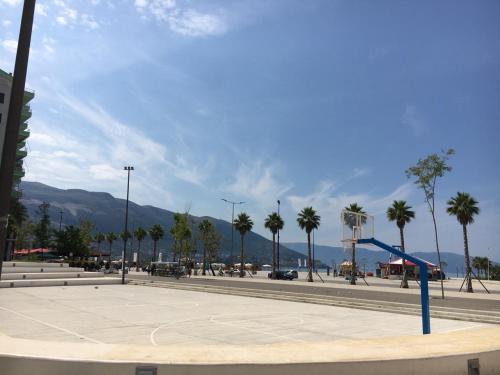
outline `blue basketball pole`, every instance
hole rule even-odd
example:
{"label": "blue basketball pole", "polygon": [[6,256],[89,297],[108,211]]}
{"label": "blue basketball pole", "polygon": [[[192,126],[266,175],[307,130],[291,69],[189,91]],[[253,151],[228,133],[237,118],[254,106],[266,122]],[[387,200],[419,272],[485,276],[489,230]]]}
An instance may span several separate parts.
{"label": "blue basketball pole", "polygon": [[357,244],[372,244],[406,260],[410,261],[419,266],[420,274],[421,302],[422,328],[424,334],[431,334],[430,323],[429,300],[428,287],[427,264],[421,260],[377,240],[373,238],[369,238],[365,239],[358,239]]}

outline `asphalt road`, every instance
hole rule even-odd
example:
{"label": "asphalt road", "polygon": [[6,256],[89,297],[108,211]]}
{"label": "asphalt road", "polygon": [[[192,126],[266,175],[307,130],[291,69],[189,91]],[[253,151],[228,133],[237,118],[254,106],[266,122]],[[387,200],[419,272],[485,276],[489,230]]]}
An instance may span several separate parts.
{"label": "asphalt road", "polygon": [[[307,293],[311,295],[356,298],[376,301],[399,302],[420,305],[420,295],[408,294],[355,289],[351,290],[343,288],[337,288],[331,284],[327,287],[316,287],[310,284],[302,285],[292,281],[288,284],[276,283],[265,281],[260,282],[239,280],[236,282],[229,278],[207,279],[184,278],[176,279],[172,277],[165,277],[142,275],[128,275],[127,279],[150,280],[165,281],[196,285],[208,285],[237,288],[254,289],[257,291],[279,291],[301,293]],[[445,299],[430,297],[430,305],[433,306],[459,308],[473,310],[479,310],[500,311],[500,301],[480,299],[449,297]]]}

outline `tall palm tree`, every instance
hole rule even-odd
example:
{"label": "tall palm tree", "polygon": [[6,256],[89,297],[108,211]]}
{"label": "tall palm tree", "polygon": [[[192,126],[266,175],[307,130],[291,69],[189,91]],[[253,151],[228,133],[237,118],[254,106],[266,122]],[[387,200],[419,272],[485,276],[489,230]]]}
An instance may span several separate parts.
{"label": "tall palm tree", "polygon": [[202,275],[205,276],[206,274],[206,269],[207,251],[206,240],[208,236],[209,236],[213,229],[213,225],[212,224],[209,220],[205,219],[199,224],[198,228],[200,231],[202,239],[204,244],[203,255],[203,264]]}
{"label": "tall palm tree", "polygon": [[307,235],[308,247],[308,275],[307,282],[313,282],[312,271],[311,243],[310,233],[311,235],[312,230],[317,229],[320,225],[320,217],[312,207],[306,207],[298,214],[297,221],[298,225],[301,229],[306,231]]}
{"label": "tall palm tree", "polygon": [[[356,244],[353,240],[352,244],[351,275],[350,285],[356,285],[356,260],[355,256]],[[356,203],[352,203],[347,207],[344,208],[347,210],[356,213],[365,214],[365,211],[363,211],[363,208]],[[347,220],[346,224],[350,226],[351,230],[356,224],[356,219],[355,215],[348,216],[344,219]],[[362,221],[363,225],[366,220],[363,216]]]}
{"label": "tall palm tree", "polygon": [[94,240],[97,244],[97,250],[99,254],[100,252],[100,246],[103,241],[105,241],[106,237],[105,236],[102,232],[99,232],[94,236]]}
{"label": "tall palm tree", "polygon": [[[405,224],[410,222],[415,216],[415,212],[411,210],[412,206],[407,206],[407,202],[403,200],[396,201],[396,199],[391,206],[387,210],[387,217],[389,221],[395,221],[398,228],[400,232],[400,248],[403,253],[405,252],[404,231]],[[403,288],[408,288],[407,273],[405,267],[405,260],[406,259],[402,258],[402,262],[403,276],[401,286]]]}
{"label": "tall palm tree", "polygon": [[469,255],[467,231],[467,225],[474,223],[474,216],[479,214],[480,210],[477,206],[478,202],[471,196],[467,193],[458,191],[456,196],[451,198],[447,203],[448,204],[447,211],[448,214],[456,217],[460,224],[462,225],[464,241],[464,253],[466,272],[467,293],[473,293],[471,273],[471,268]]}
{"label": "tall palm tree", "polygon": [[269,214],[264,223],[265,228],[271,230],[273,238],[272,249],[272,278],[275,279],[276,277],[276,244],[275,237],[278,231],[283,229],[284,225],[284,221],[278,213],[274,212]]}
{"label": "tall palm tree", "polygon": [[240,277],[244,277],[244,239],[245,233],[251,231],[253,226],[253,222],[247,214],[243,212],[239,214],[233,223],[235,229],[240,233],[241,239],[240,265]]}
{"label": "tall palm tree", "polygon": [[147,234],[146,230],[141,227],[139,227],[135,230],[134,234],[137,239],[138,243],[138,247],[136,263],[136,269],[137,273],[139,271],[140,255],[141,247],[141,243],[143,240],[147,235]]}
{"label": "tall palm tree", "polygon": [[105,235],[107,242],[108,240],[109,246],[109,264],[111,261],[112,243],[117,239],[117,237],[114,232],[110,232]]}
{"label": "tall palm tree", "polygon": [[150,236],[153,241],[153,254],[152,261],[154,262],[156,258],[157,244],[158,241],[162,239],[164,235],[164,231],[160,224],[154,224],[149,231]]}

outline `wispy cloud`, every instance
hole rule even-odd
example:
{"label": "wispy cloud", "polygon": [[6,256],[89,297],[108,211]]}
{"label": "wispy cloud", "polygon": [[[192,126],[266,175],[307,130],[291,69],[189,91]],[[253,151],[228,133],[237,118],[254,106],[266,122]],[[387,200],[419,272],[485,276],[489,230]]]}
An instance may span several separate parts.
{"label": "wispy cloud", "polygon": [[91,124],[101,132],[109,141],[108,149],[112,159],[131,162],[136,161],[140,161],[142,165],[146,166],[150,163],[160,163],[170,171],[178,178],[184,181],[198,185],[202,184],[210,170],[213,163],[210,159],[203,165],[198,166],[190,161],[188,157],[175,152],[169,152],[165,146],[155,141],[141,132],[130,126],[123,123],[115,118],[98,105],[94,103],[85,103],[73,97],[66,95],[61,95],[60,99],[65,105]]}
{"label": "wispy cloud", "polygon": [[[88,30],[96,29],[100,27],[100,24],[93,15],[79,11],[75,8],[70,6],[69,2],[61,0],[54,0],[53,3],[55,9],[49,12],[48,10],[49,6],[45,4],[36,5],[39,7],[38,12],[40,15],[54,14],[56,23],[61,26],[68,26],[72,27],[77,26],[81,26]],[[90,4],[95,5],[100,3],[94,1]]]}
{"label": "wispy cloud", "polygon": [[18,42],[16,40],[10,39],[6,39],[8,40],[2,40],[1,43],[2,47],[7,51],[10,53],[16,53],[17,49]]}
{"label": "wispy cloud", "polygon": [[284,182],[280,182],[276,176],[276,165],[265,165],[263,161],[259,160],[251,163],[241,163],[236,172],[233,180],[225,190],[239,196],[245,197],[247,199],[251,199],[264,205],[269,202],[273,202],[288,192],[294,185]]}
{"label": "wispy cloud", "polygon": [[6,4],[10,6],[16,6],[20,4],[21,4],[22,0],[0,0],[0,3]]}
{"label": "wispy cloud", "polygon": [[[130,125],[119,120],[95,103],[83,101],[70,95],[47,78],[43,81],[47,86],[54,86],[54,90],[48,93],[44,87],[44,95],[54,95],[51,99],[57,106],[58,115],[44,121],[42,116],[38,115],[30,121],[31,135],[28,141],[31,151],[26,163],[27,179],[42,182],[61,187],[78,187],[86,189],[107,191],[122,197],[123,187],[116,182],[123,178],[123,166],[130,164],[136,167],[134,174],[134,191],[139,195],[135,197],[136,202],[161,206],[174,205],[168,187],[178,183],[187,183],[196,186],[202,186],[214,167],[214,161],[208,156],[203,161],[193,160],[190,154],[174,145],[170,148]],[[72,126],[64,125],[67,121],[71,122]]]}
{"label": "wispy cloud", "polygon": [[422,115],[417,109],[415,105],[411,104],[407,104],[404,111],[401,119],[401,123],[412,131],[414,135],[418,137],[423,135],[427,129],[427,124]]}
{"label": "wispy cloud", "polygon": [[141,17],[146,20],[151,18],[157,21],[166,23],[173,32],[183,35],[193,37],[199,37],[219,35],[227,32],[227,23],[223,14],[221,11],[209,13],[188,7],[179,6],[175,0],[135,0],[134,4]]}

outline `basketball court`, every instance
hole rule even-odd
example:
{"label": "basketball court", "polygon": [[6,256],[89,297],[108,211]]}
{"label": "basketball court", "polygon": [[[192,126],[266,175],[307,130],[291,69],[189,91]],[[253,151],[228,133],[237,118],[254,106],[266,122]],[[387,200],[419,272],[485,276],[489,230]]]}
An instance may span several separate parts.
{"label": "basketball court", "polygon": [[[421,335],[421,317],[414,316],[284,301],[129,285],[106,285],[98,287],[86,286],[23,288],[4,289],[0,301],[0,333],[15,338],[65,342],[129,344],[152,346],[179,345],[215,345],[226,344],[251,345],[279,343],[300,343],[355,339]],[[432,319],[433,332],[454,332],[489,326],[484,324],[441,319]]]}

